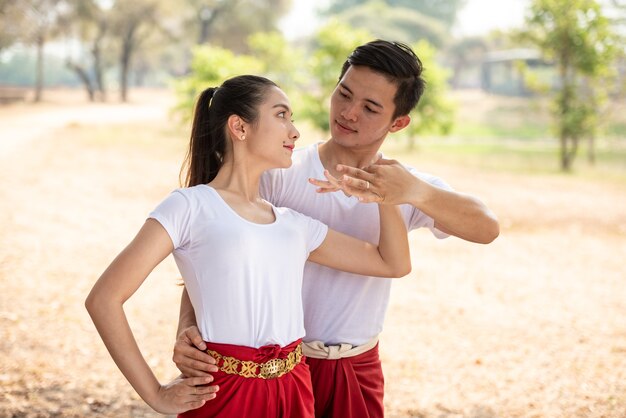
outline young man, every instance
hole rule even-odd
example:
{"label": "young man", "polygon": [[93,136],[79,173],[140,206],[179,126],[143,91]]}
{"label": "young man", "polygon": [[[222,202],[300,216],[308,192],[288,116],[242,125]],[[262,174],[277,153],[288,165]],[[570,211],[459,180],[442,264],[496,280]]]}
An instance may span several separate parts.
{"label": "young man", "polygon": [[[292,168],[265,173],[261,188],[265,198],[275,205],[289,207],[322,221],[332,228],[367,241],[376,241],[379,231],[377,207],[362,202],[382,202],[386,204],[401,204],[408,231],[426,226],[438,239],[453,235],[472,242],[489,243],[499,235],[499,225],[493,213],[477,198],[454,191],[441,179],[379,157],[379,150],[388,133],[398,132],[410,123],[409,113],[416,105],[424,89],[421,61],[408,46],[399,43],[377,40],[356,48],[343,65],[338,84],[331,97],[330,120],[331,139],[294,152]],[[311,371],[317,417],[383,417],[384,381],[378,351],[378,335],[381,331],[389,299],[391,279],[365,278],[334,270],[308,262],[304,272],[303,295],[306,337],[304,351]],[[174,352],[174,360],[184,375],[203,376],[216,370],[213,359],[201,350],[205,347],[195,326],[194,314],[187,296],[183,293],[178,339]],[[345,193],[329,193],[340,190]]]}

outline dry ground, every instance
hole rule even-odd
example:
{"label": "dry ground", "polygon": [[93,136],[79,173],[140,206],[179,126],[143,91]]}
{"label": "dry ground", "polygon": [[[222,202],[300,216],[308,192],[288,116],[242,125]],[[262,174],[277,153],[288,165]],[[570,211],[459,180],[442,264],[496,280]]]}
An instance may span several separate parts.
{"label": "dry ground", "polygon": [[[412,233],[413,273],[395,283],[381,346],[386,382],[386,410],[389,417],[454,418],[574,418],[626,418],[626,191],[622,184],[585,181],[558,175],[524,175],[484,172],[423,160],[418,154],[408,159],[416,166],[444,177],[456,188],[480,196],[498,214],[502,225],[501,236],[490,246],[470,244],[454,238],[438,241],[425,232]],[[185,141],[166,119],[167,97],[145,92],[132,105],[80,105],[77,100],[34,107],[21,105],[0,109],[0,239],[0,417],[151,417],[156,415],[140,401],[112,363],[83,307],[83,300],[99,274],[139,228],[147,214],[176,184]],[[174,263],[170,260],[158,268],[128,305],[127,313],[143,351],[159,377],[167,380],[176,374],[171,359],[180,290]]]}

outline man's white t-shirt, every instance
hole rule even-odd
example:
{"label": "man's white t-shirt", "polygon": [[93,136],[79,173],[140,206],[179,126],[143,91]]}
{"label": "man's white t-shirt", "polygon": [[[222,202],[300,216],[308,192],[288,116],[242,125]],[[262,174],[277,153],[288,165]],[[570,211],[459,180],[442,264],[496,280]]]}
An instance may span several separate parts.
{"label": "man's white t-shirt", "polygon": [[216,190],[206,184],[175,190],[148,216],[160,223],[168,233],[174,246],[173,254],[194,308],[197,324],[203,339],[212,342],[257,347],[273,344],[284,346],[304,336],[303,311],[301,295],[303,269],[310,252],[314,250],[324,241],[328,228],[321,222],[286,208],[274,208],[275,222],[268,224],[257,224],[240,217],[221,197]]}
{"label": "man's white t-shirt", "polygon": [[[304,272],[303,290],[305,341],[321,341],[328,345],[346,343],[355,346],[362,345],[381,333],[388,304],[392,279],[362,276],[339,271],[307,261]],[[341,193],[318,194],[315,187],[308,182],[308,178],[323,179],[324,168],[319,157],[318,143],[295,151],[292,158],[293,162],[291,168],[272,170],[263,174],[261,181],[261,195],[274,205],[287,207],[319,220],[333,229],[369,242],[378,243],[379,235],[379,216],[377,204],[362,204],[354,197],[348,197]],[[408,230],[424,227],[429,228],[436,237],[445,239],[448,235],[436,229],[432,218],[410,205],[402,205],[401,210]],[[443,180],[407,167],[410,172],[421,179],[440,188],[451,189]]]}

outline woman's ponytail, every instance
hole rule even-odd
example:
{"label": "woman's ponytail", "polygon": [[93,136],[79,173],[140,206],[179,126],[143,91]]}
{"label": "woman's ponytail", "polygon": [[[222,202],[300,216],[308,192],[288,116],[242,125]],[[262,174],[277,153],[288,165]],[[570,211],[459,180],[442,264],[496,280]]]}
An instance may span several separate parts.
{"label": "woman's ponytail", "polygon": [[215,123],[214,116],[212,119],[211,104],[218,89],[217,87],[206,88],[200,95],[195,106],[190,141],[183,168],[187,170],[185,181],[186,187],[209,183],[216,175],[223,162],[225,147],[224,135],[216,135],[221,138],[216,138],[213,128]]}

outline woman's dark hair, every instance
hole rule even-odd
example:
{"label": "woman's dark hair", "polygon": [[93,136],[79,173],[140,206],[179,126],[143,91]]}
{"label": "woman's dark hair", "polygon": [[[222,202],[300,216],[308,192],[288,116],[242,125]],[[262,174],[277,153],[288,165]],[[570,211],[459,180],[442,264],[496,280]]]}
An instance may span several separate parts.
{"label": "woman's dark hair", "polygon": [[351,66],[360,66],[367,67],[385,77],[397,86],[397,91],[394,98],[395,110],[393,118],[409,114],[417,104],[425,89],[425,81],[421,76],[423,69],[421,61],[410,47],[400,42],[392,42],[378,39],[357,47],[350,55],[344,63],[339,77],[340,81]]}
{"label": "woman's dark hair", "polygon": [[247,122],[254,125],[257,121],[259,107],[263,102],[268,88],[277,85],[273,82],[263,77],[251,75],[243,75],[228,79],[219,87],[208,88],[200,94],[195,107],[189,146],[181,172],[186,171],[185,180],[185,187],[208,183],[214,179],[223,164],[228,142],[226,130],[228,119],[231,115],[237,115]]}

